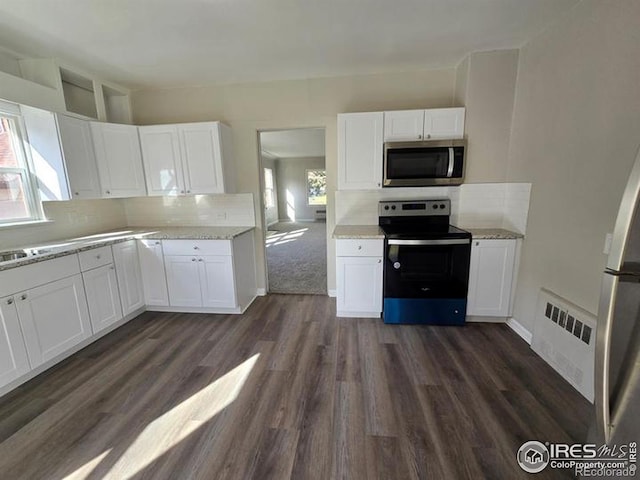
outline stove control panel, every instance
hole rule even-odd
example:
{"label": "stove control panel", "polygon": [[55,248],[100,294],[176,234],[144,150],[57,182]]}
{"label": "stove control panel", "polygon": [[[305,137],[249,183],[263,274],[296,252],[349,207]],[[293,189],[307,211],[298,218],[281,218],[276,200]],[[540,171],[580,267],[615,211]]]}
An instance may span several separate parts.
{"label": "stove control panel", "polygon": [[449,199],[430,199],[428,200],[415,200],[409,201],[405,200],[399,201],[383,201],[379,202],[379,217],[400,216],[450,216],[451,204]]}

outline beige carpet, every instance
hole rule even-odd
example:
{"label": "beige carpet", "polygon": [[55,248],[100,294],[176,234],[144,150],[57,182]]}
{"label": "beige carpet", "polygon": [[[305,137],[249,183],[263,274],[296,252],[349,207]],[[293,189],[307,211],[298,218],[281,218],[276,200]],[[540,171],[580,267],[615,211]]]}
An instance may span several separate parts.
{"label": "beige carpet", "polygon": [[269,288],[269,292],[274,293],[309,294],[326,294],[327,271],[326,264],[326,222],[280,222],[269,227],[266,242]]}

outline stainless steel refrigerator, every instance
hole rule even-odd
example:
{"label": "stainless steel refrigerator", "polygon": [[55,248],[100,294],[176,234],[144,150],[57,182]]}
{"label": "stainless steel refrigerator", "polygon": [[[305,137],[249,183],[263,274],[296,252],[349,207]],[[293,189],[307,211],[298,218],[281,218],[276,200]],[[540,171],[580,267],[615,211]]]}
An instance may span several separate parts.
{"label": "stainless steel refrigerator", "polygon": [[595,368],[595,393],[596,421],[590,436],[596,441],[610,445],[619,445],[631,442],[640,442],[640,205],[640,155],[639,151],[622,199],[614,229],[607,265],[603,278],[598,317]]}

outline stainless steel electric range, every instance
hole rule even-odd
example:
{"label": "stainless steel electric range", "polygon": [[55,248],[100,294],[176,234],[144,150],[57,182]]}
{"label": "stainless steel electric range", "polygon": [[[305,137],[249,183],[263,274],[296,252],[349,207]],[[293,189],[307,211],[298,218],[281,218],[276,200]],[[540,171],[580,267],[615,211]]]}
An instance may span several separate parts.
{"label": "stainless steel electric range", "polygon": [[383,318],[385,323],[404,324],[461,325],[465,324],[471,242],[471,234],[449,224],[451,207],[449,198],[436,200],[388,201],[379,202],[379,224],[385,234],[384,253],[385,257],[384,270]]}

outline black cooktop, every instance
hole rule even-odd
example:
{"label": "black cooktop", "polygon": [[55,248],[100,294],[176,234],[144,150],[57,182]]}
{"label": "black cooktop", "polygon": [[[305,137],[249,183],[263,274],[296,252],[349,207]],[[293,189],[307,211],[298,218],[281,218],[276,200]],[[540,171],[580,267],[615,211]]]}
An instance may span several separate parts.
{"label": "black cooktop", "polygon": [[467,238],[471,238],[471,233],[451,225],[447,225],[435,227],[432,225],[425,225],[423,226],[414,224],[410,225],[379,225],[385,233],[386,238],[395,239],[444,239]]}

